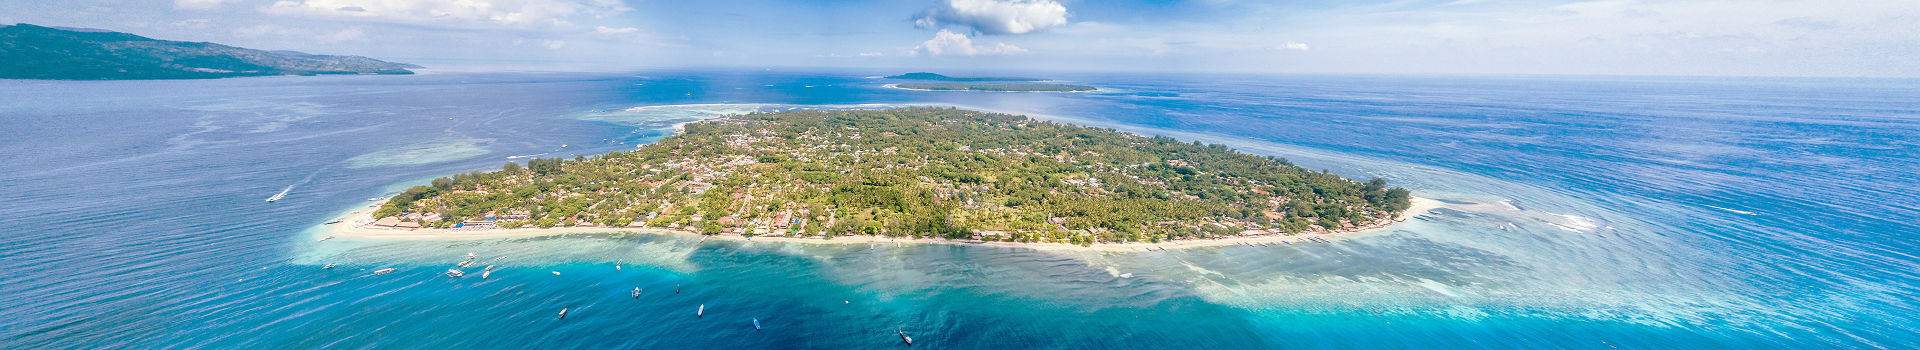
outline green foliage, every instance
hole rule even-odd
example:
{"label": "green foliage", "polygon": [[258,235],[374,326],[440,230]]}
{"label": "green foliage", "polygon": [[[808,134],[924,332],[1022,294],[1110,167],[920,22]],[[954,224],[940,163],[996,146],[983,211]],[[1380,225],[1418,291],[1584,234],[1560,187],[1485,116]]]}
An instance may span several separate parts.
{"label": "green foliage", "polygon": [[550,227],[574,222],[625,225],[639,219],[652,226],[691,224],[687,229],[712,234],[738,227],[764,234],[786,232],[772,226],[791,223],[808,234],[914,236],[971,239],[978,232],[994,232],[992,240],[1081,244],[1167,240],[1228,236],[1250,229],[1272,229],[1290,233],[1376,223],[1410,206],[1410,193],[1375,179],[1363,183],[1297,167],[1279,158],[1240,154],[1227,147],[1026,119],[1018,116],[935,107],[884,110],[802,111],[738,116],[722,121],[688,124],[684,133],[635,150],[573,159],[533,159],[523,169],[508,164],[499,171],[458,174],[398,194],[377,216],[440,213],[446,220],[512,212],[531,213],[533,226]]}

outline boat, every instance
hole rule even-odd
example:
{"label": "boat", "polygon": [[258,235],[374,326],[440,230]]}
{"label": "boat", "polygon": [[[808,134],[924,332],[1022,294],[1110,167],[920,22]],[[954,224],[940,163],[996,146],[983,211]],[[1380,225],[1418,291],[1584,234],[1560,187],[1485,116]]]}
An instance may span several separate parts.
{"label": "boat", "polygon": [[911,337],[907,335],[901,330],[896,330],[896,334],[897,333],[906,345],[912,345],[913,341]]}
{"label": "boat", "polygon": [[290,187],[278,193],[265,200],[265,201],[270,203],[281,199],[292,189]]}
{"label": "boat", "polygon": [[1120,275],[1119,276],[1119,277],[1124,278],[1132,278],[1135,276],[1131,273],[1124,273]]}
{"label": "boat", "polygon": [[677,284],[674,291],[675,294],[679,294],[680,293],[681,285],[679,285]]}
{"label": "boat", "polygon": [[624,262],[624,260],[623,259],[616,261],[615,267],[617,271],[620,270],[621,270],[621,266]]}
{"label": "boat", "polygon": [[385,274],[393,272],[397,270],[396,268],[383,268],[372,271],[372,274],[377,275]]}
{"label": "boat", "polygon": [[562,319],[564,319],[569,308],[563,308],[558,314],[557,318]]}
{"label": "boat", "polygon": [[464,276],[464,271],[457,269],[450,269],[445,272],[446,276],[458,278]]}
{"label": "boat", "polygon": [[704,304],[701,304],[698,309],[696,313],[696,317],[703,317],[704,311]]}
{"label": "boat", "polygon": [[637,299],[640,295],[642,293],[642,289],[637,287],[631,291],[631,293],[632,297]]}
{"label": "boat", "polygon": [[468,260],[471,260],[476,258],[476,254],[472,252],[469,252],[466,257],[467,257]]}
{"label": "boat", "polygon": [[337,224],[343,221],[341,220],[334,220],[324,223],[327,225]]}
{"label": "boat", "polygon": [[484,271],[490,271],[494,270],[496,265],[489,265],[484,268]]}
{"label": "boat", "polygon": [[562,275],[561,274],[561,273],[557,271],[551,271],[552,274],[556,276]]}
{"label": "boat", "polygon": [[754,327],[757,331],[761,329],[761,325],[757,318],[754,318],[753,321]]}
{"label": "boat", "polygon": [[317,240],[320,241],[325,241],[330,240],[336,238],[333,236],[327,236]]}
{"label": "boat", "polygon": [[368,198],[368,201],[378,201],[381,199],[377,197],[370,197],[372,198]]}
{"label": "boat", "polygon": [[337,266],[335,265],[337,264],[330,263],[323,265],[322,269],[331,269]]}
{"label": "boat", "polygon": [[490,277],[491,270],[486,270],[488,271],[483,271],[482,278],[484,279],[488,279],[486,278]]}

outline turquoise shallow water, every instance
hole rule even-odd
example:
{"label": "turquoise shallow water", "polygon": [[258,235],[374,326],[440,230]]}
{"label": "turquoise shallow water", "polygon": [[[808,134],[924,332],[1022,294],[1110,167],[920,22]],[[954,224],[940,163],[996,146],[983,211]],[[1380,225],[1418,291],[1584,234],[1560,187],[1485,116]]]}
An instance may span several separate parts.
{"label": "turquoise shallow water", "polygon": [[[201,347],[879,348],[900,346],[895,329],[913,334],[917,346],[943,348],[1249,348],[1294,347],[1708,348],[1916,347],[1916,228],[1920,162],[1920,92],[1911,81],[1874,80],[1138,75],[1044,74],[1103,88],[1099,93],[1033,94],[904,91],[882,88],[876,72],[661,71],[636,74],[456,74],[397,77],[305,77],[183,81],[91,82],[0,81],[2,207],[0,348]],[[720,113],[791,108],[851,108],[901,104],[953,105],[1223,144],[1355,177],[1377,176],[1450,204],[1431,221],[1413,221],[1370,236],[1335,243],[1144,252],[1061,251],[950,245],[837,245],[725,241],[650,235],[592,235],[459,241],[315,240],[321,223],[412,183],[516,160],[628,149],[667,135],[671,125]],[[453,279],[438,274],[470,252],[503,260],[493,277]]]}

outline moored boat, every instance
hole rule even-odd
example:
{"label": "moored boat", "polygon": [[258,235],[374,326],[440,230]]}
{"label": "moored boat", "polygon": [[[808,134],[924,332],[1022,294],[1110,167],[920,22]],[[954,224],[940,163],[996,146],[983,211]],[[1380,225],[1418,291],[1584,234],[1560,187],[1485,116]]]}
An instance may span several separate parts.
{"label": "moored boat", "polygon": [[446,276],[457,278],[464,276],[464,271],[457,269],[450,269],[445,272]]}
{"label": "moored boat", "polygon": [[385,274],[393,272],[397,270],[396,268],[383,268],[372,271],[372,274],[378,275]]}

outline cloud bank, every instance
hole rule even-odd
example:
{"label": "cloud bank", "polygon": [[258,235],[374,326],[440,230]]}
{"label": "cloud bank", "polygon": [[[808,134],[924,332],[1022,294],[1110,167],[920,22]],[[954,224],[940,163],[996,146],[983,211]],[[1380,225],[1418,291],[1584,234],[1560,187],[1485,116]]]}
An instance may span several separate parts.
{"label": "cloud bank", "polygon": [[993,35],[1026,34],[1066,24],[1069,15],[1065,6],[1054,0],[946,0],[943,4],[928,10],[915,19],[916,26],[925,29],[948,27],[963,27],[982,34]]}
{"label": "cloud bank", "polygon": [[270,14],[321,17],[334,17],[408,24],[483,25],[527,26],[541,24],[560,26],[567,24],[566,19],[578,15],[600,17],[632,10],[616,0],[462,0],[456,1],[434,0],[282,0],[265,7],[262,11]]}
{"label": "cloud bank", "polygon": [[911,51],[916,54],[922,53],[933,56],[955,55],[960,56],[1008,55],[1026,54],[1028,50],[1004,43],[996,43],[991,46],[976,46],[968,36],[945,30],[941,30],[931,39],[924,42]]}

